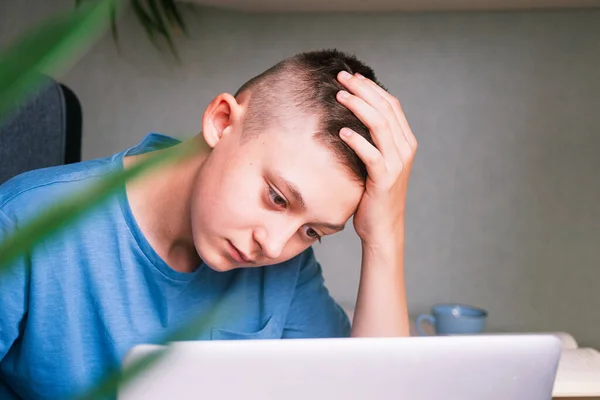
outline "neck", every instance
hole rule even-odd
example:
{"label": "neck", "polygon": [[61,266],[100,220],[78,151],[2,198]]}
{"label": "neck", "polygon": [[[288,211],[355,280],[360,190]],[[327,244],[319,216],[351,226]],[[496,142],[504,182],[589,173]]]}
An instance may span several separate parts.
{"label": "neck", "polygon": [[[201,262],[194,245],[190,216],[190,209],[193,186],[197,172],[207,156],[209,151],[200,134],[189,141],[181,143],[177,146],[198,146],[198,151],[194,155],[176,163],[162,166],[144,176],[127,183],[126,190],[132,212],[145,237],[153,248],[170,267],[180,272],[190,272],[196,269]],[[153,153],[125,157],[125,169]]]}

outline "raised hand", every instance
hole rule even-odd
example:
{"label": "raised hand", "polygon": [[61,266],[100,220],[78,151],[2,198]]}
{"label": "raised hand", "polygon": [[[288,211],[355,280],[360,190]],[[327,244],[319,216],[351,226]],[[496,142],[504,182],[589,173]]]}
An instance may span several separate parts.
{"label": "raised hand", "polygon": [[340,136],[358,155],[366,165],[368,176],[366,183],[366,190],[354,218],[355,229],[364,244],[381,246],[385,241],[392,240],[398,230],[403,230],[406,196],[410,172],[417,147],[417,141],[410,128],[399,101],[375,83],[359,74],[353,75],[342,71],[338,76],[339,81],[349,90],[339,92],[337,97],[339,102],[352,111],[369,129],[376,147],[348,128],[341,129]]}

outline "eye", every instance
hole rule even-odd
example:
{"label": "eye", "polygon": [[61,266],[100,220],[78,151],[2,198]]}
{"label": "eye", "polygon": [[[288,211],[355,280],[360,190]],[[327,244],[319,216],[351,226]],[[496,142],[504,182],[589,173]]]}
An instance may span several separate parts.
{"label": "eye", "polygon": [[320,243],[322,237],[313,229],[309,227],[306,227],[306,231],[305,232],[306,236],[310,238],[311,239],[315,239],[319,241]]}
{"label": "eye", "polygon": [[277,207],[282,208],[286,208],[287,204],[286,200],[269,185],[268,188],[268,193],[270,201]]}

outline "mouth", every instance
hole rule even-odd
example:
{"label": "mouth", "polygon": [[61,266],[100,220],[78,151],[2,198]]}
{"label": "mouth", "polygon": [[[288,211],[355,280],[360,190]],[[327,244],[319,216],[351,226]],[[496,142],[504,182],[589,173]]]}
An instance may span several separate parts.
{"label": "mouth", "polygon": [[228,240],[227,239],[228,248],[230,256],[236,261],[240,263],[244,263],[249,264],[254,263],[254,260],[253,260],[236,247]]}

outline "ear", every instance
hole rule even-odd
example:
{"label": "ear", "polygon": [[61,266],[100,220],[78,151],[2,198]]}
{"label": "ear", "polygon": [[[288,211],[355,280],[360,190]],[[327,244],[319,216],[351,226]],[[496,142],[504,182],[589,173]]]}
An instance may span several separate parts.
{"label": "ear", "polygon": [[227,93],[222,93],[213,99],[205,111],[202,122],[202,132],[205,142],[213,149],[221,138],[231,130],[231,127],[239,118],[241,106],[233,96]]}

